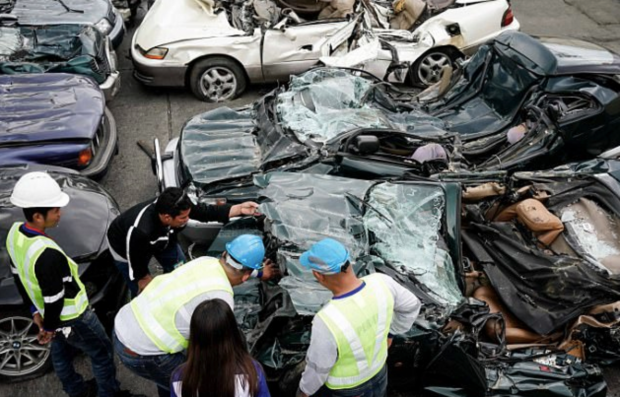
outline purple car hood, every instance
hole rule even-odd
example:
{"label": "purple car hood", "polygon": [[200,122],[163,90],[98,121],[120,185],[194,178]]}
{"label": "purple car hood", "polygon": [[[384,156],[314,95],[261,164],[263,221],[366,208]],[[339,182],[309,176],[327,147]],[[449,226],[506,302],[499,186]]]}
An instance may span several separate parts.
{"label": "purple car hood", "polygon": [[74,139],[93,139],[104,112],[105,102],[103,94],[97,85],[87,77],[67,74],[31,74],[27,75],[0,75],[0,146],[25,144],[35,142]]}

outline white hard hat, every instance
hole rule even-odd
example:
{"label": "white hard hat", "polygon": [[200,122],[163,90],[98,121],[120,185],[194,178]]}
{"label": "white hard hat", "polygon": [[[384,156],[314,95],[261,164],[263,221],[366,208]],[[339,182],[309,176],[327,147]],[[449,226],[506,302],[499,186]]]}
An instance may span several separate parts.
{"label": "white hard hat", "polygon": [[63,207],[67,205],[69,201],[69,196],[63,192],[57,182],[48,174],[44,172],[33,172],[23,175],[17,182],[13,190],[10,200],[13,205],[22,208],[44,207],[46,208]]}

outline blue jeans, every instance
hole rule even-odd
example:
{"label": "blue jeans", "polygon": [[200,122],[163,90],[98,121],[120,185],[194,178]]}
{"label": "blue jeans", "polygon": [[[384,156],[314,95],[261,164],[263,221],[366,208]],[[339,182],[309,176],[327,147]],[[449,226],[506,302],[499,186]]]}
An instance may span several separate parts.
{"label": "blue jeans", "polygon": [[119,356],[121,361],[130,371],[139,376],[152,381],[156,383],[159,397],[170,397],[170,388],[171,376],[174,370],[186,361],[186,357],[183,353],[167,354],[148,356],[139,355],[126,348],[118,338],[114,332],[113,335],[114,349]]}
{"label": "blue jeans", "polygon": [[115,395],[120,389],[118,381],[116,380],[112,346],[101,323],[91,309],[87,309],[80,317],[63,323],[63,327],[71,327],[71,331],[67,338],[61,331],[57,333],[52,341],[51,348],[52,363],[56,373],[62,384],[64,391],[71,397],[78,396],[86,391],[86,385],[82,376],[75,371],[73,364],[73,359],[78,351],[82,351],[90,357],[93,373],[96,379],[98,387],[98,396],[103,397],[110,397]]}
{"label": "blue jeans", "polygon": [[376,374],[373,378],[358,386],[350,389],[333,390],[324,385],[318,392],[313,395],[313,397],[385,397],[387,394],[387,365],[384,365],[380,372]]}
{"label": "blue jeans", "polygon": [[[178,244],[172,244],[160,253],[155,256],[155,257],[161,265],[163,267],[164,273],[168,273],[174,270],[177,265],[181,263],[185,263],[186,258],[181,248]],[[129,266],[127,262],[114,260],[116,266],[123,277],[126,283],[129,288],[132,300],[138,293],[138,285],[136,280],[130,280],[129,273]]]}

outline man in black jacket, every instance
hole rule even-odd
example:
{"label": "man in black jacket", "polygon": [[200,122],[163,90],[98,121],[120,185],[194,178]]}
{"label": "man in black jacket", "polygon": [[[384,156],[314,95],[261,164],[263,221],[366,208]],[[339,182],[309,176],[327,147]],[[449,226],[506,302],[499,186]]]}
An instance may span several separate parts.
{"label": "man in black jacket", "polygon": [[[110,226],[107,235],[111,251],[116,264],[128,284],[133,298],[153,279],[148,269],[149,260],[154,256],[162,266],[166,274],[185,261],[185,257],[177,241],[177,235],[186,225],[190,218],[196,220],[204,222],[215,221],[226,223],[232,217],[255,214],[259,204],[252,202],[247,202],[236,205],[222,205],[218,206],[199,204],[195,206],[181,188],[168,188],[156,199],[141,203],[124,212],[115,219]],[[265,268],[264,272],[271,272],[271,268]]]}

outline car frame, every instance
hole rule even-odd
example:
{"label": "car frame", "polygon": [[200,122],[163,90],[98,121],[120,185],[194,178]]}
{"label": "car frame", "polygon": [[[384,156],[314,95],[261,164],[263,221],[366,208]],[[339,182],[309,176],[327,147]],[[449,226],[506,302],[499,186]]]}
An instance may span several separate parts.
{"label": "car frame", "polygon": [[[115,119],[105,103],[104,95],[94,81],[86,76],[50,73],[42,74],[0,75],[0,94],[4,105],[0,111],[0,125],[3,131],[0,135],[0,165],[19,164],[34,162],[71,168],[79,170],[82,175],[97,179],[105,174],[114,156],[118,151],[118,136]],[[24,94],[28,95],[28,100],[24,101]]]}
{"label": "car frame", "polygon": [[[361,0],[355,4],[355,12],[349,18],[304,21],[291,9],[269,21],[256,23],[240,18],[242,26],[232,26],[228,20],[229,9],[216,13],[204,2],[197,0],[162,0],[155,3],[134,35],[131,46],[131,55],[135,68],[134,77],[145,85],[160,86],[187,86],[200,100],[215,101],[231,99],[240,94],[248,84],[288,80],[290,75],[300,73],[318,65],[321,60],[329,65],[351,50],[360,52],[361,60],[355,56],[338,66],[353,66],[363,62],[366,68],[386,80],[404,81],[422,67],[426,67],[434,79],[412,78],[418,83],[430,84],[439,78],[439,73],[444,65],[452,65],[454,61],[503,31],[519,29],[519,25],[506,1],[457,0],[454,7],[450,6],[423,22],[414,32],[389,29],[390,10]],[[488,23],[479,23],[479,15],[488,15]],[[347,43],[357,36],[359,48]],[[247,12],[253,12],[249,2]]]}
{"label": "car frame", "polygon": [[14,0],[11,8],[3,13],[15,16],[21,24],[34,26],[39,25],[62,24],[77,24],[81,25],[88,24],[93,26],[110,38],[113,48],[117,48],[122,42],[125,32],[124,22],[122,16],[113,6],[109,0],[63,0],[62,2],[41,0]]}

